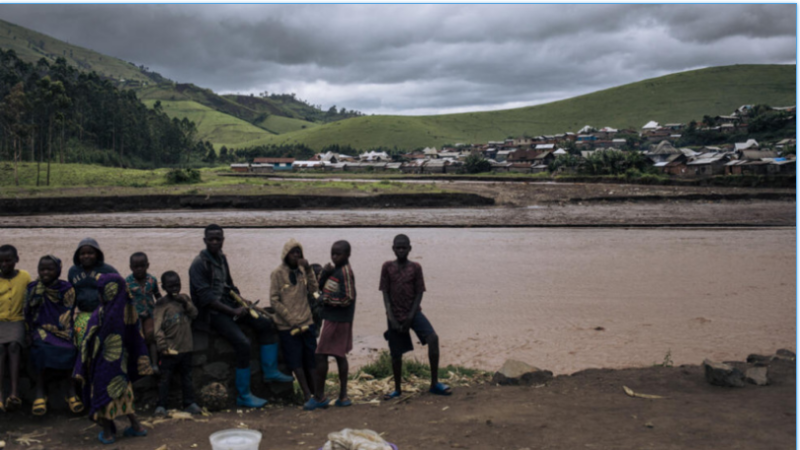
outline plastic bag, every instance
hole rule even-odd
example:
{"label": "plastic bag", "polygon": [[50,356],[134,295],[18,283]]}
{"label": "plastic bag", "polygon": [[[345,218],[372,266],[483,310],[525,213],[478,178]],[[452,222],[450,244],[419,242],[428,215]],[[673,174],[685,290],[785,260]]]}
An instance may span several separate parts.
{"label": "plastic bag", "polygon": [[387,443],[375,432],[371,430],[355,430],[347,428],[341,431],[328,434],[328,442],[324,445],[323,450],[393,450],[391,446]]}

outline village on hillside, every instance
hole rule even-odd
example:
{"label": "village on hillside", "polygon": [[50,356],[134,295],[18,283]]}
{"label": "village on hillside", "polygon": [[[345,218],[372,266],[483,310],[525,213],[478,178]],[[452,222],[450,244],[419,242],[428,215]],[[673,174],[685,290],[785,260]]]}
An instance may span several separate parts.
{"label": "village on hillside", "polygon": [[[316,172],[396,172],[408,174],[444,174],[494,172],[578,174],[618,174],[630,169],[673,177],[699,178],[720,175],[793,175],[796,169],[795,147],[796,143],[794,127],[782,139],[761,143],[749,136],[761,131],[778,131],[795,121],[795,107],[777,107],[744,105],[729,115],[705,116],[701,122],[659,124],[649,120],[640,130],[585,126],[576,132],[530,137],[521,137],[483,143],[457,143],[440,148],[430,147],[404,154],[391,155],[384,151],[370,151],[354,156],[331,152],[319,153],[309,160],[267,157],[254,158],[252,162],[231,164],[233,172],[269,173],[283,171]],[[743,137],[742,142],[724,142]]]}

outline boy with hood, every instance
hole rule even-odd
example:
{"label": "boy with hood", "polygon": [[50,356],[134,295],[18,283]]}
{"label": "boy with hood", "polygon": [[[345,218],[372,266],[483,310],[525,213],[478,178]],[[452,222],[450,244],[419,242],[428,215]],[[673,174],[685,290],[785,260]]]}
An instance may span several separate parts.
{"label": "boy with hood", "polygon": [[314,376],[316,343],[312,313],[308,301],[308,295],[317,293],[319,289],[316,277],[308,262],[303,256],[303,249],[300,243],[291,238],[284,246],[281,255],[281,264],[270,275],[270,303],[276,313],[275,322],[279,332],[281,346],[286,364],[293,372],[303,391],[307,409],[314,409],[310,403],[312,393],[310,387],[314,385]]}
{"label": "boy with hood", "polygon": [[80,347],[86,332],[86,326],[92,313],[98,306],[100,302],[97,287],[97,279],[104,274],[119,274],[113,266],[105,263],[104,255],[96,240],[92,238],[85,238],[79,244],[73,256],[73,265],[68,272],[68,281],[74,286],[76,298],[75,303],[74,332],[76,348]]}
{"label": "boy with hood", "polygon": [[204,241],[206,248],[194,259],[189,270],[191,299],[200,313],[194,324],[206,325],[228,341],[235,350],[237,360],[235,384],[238,392],[237,405],[252,408],[259,408],[265,405],[267,401],[253,395],[250,389],[251,374],[250,365],[250,353],[251,343],[240,327],[245,325],[253,329],[259,341],[262,371],[265,382],[292,382],[293,378],[278,371],[278,350],[277,335],[272,320],[262,316],[256,319],[249,314],[249,309],[240,305],[231,297],[231,292],[239,294],[238,288],[234,285],[226,257],[222,251],[224,240],[223,230],[219,225],[211,224],[204,229]]}

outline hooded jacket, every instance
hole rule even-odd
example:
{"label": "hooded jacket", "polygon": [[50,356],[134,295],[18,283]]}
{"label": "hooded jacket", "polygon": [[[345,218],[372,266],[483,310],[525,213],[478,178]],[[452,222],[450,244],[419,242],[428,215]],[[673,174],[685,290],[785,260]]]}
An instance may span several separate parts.
{"label": "hooded jacket", "polygon": [[275,323],[278,329],[284,331],[313,324],[313,318],[308,303],[308,293],[313,293],[319,290],[317,281],[313,269],[306,272],[305,268],[298,266],[295,270],[295,284],[291,282],[293,270],[289,267],[285,260],[289,252],[297,246],[302,250],[302,244],[291,238],[284,246],[281,255],[281,264],[270,275],[270,304],[276,310]]}
{"label": "hooded jacket", "polygon": [[[79,311],[84,312],[91,312],[95,310],[99,304],[99,300],[97,288],[97,280],[101,274],[113,273],[118,274],[117,270],[112,266],[104,262],[104,254],[100,248],[96,240],[92,238],[85,238],[79,244],[73,256],[73,261],[74,265],[69,269],[68,275],[68,279],[75,289],[76,297],[76,305]],[[79,257],[80,249],[85,246],[89,246],[95,249],[98,254],[97,260],[95,266],[87,270],[81,266]]]}
{"label": "hooded jacket", "polygon": [[227,260],[222,252],[216,257],[212,256],[207,250],[202,250],[194,259],[189,269],[190,283],[190,295],[194,304],[199,311],[199,317],[195,324],[207,324],[210,319],[210,315],[219,313],[210,309],[209,305],[217,301],[221,301],[226,305],[233,308],[238,308],[236,304],[231,301],[228,292],[232,290],[239,294],[238,288],[234,285]]}

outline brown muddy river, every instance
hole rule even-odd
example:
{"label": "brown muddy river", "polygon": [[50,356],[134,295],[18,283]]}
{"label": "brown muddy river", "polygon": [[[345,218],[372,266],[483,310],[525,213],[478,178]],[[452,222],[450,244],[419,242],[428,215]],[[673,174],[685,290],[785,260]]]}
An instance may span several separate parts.
{"label": "brown muddy river", "polygon": [[[391,240],[396,233],[405,232],[412,238],[412,259],[422,263],[428,289],[422,307],[441,337],[443,364],[455,363],[494,370],[509,356],[558,373],[570,373],[584,368],[644,366],[662,362],[668,353],[675,364],[700,363],[705,358],[742,360],[751,352],[773,353],[778,348],[796,349],[796,241],[794,228],[706,229],[368,229],[311,229],[227,230],[225,247],[235,280],[247,297],[267,301],[269,272],[278,264],[282,244],[292,237],[303,243],[310,261],[326,263],[331,242],[347,238],[353,246],[352,265],[356,275],[358,299],[354,329],[353,363],[358,366],[369,360],[376,351],[387,347],[381,335],[387,326],[378,285],[381,262],[392,259]],[[149,253],[152,273],[157,276],[165,270],[177,270],[184,278],[184,291],[188,291],[188,266],[202,247],[202,229],[4,229],[0,241],[16,244],[22,258],[19,267],[34,272],[38,257],[51,252],[68,261],[81,237],[96,237],[111,264],[127,276],[128,256],[137,250]],[[427,354],[418,348],[413,355],[421,360]]]}

